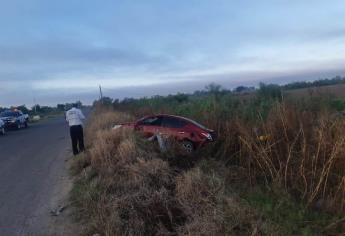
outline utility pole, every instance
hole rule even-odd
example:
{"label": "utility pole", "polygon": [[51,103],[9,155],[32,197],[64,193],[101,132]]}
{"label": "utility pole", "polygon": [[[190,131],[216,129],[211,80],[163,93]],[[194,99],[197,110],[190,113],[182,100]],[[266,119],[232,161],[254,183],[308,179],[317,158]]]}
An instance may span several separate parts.
{"label": "utility pole", "polygon": [[99,85],[100,97],[101,102],[103,98],[103,95],[101,85]]}
{"label": "utility pole", "polygon": [[37,110],[36,107],[37,109],[36,105],[37,105],[36,101],[36,97],[34,92],[32,89],[31,93],[32,91],[32,95],[34,106],[33,106],[35,114],[37,114]]}
{"label": "utility pole", "polygon": [[35,114],[37,114],[37,109],[36,98],[35,97],[33,98],[34,104]]}

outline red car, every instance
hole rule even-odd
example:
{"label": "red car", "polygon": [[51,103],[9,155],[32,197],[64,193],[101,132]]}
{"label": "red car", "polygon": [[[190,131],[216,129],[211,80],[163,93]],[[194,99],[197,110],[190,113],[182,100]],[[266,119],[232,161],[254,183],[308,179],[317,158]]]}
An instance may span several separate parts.
{"label": "red car", "polygon": [[210,142],[214,141],[215,137],[215,132],[192,120],[184,117],[169,115],[155,115],[153,116],[147,116],[133,123],[123,124],[125,126],[129,126],[134,128],[134,130],[142,132],[145,137],[148,138],[153,137],[158,134],[167,137],[173,137],[180,141],[185,149],[190,152]]}

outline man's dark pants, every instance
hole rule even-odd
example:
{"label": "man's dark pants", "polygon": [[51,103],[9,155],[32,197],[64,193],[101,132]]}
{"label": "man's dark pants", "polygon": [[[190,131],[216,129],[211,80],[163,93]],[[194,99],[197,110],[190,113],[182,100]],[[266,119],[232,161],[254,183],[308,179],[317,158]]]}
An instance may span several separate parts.
{"label": "man's dark pants", "polygon": [[83,127],[80,125],[70,126],[70,135],[72,140],[72,144],[73,154],[76,155],[83,151],[84,151],[84,142]]}

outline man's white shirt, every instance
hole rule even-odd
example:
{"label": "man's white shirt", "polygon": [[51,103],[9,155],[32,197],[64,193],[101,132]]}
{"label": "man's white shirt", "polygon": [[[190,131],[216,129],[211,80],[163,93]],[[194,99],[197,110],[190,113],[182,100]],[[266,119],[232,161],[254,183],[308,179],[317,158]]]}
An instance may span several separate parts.
{"label": "man's white shirt", "polygon": [[72,108],[66,112],[66,120],[69,124],[69,126],[81,125],[84,123],[81,121],[85,119],[85,117],[80,109],[74,108]]}

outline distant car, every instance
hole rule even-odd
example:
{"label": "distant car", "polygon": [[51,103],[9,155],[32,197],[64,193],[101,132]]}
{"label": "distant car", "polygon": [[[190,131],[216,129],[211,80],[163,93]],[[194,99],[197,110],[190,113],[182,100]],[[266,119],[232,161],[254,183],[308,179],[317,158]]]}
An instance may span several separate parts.
{"label": "distant car", "polygon": [[3,135],[5,134],[5,124],[0,118],[0,134]]}
{"label": "distant car", "polygon": [[21,111],[17,110],[15,111],[5,111],[1,113],[0,114],[0,118],[5,124],[5,128],[7,129],[11,128],[20,129],[25,127],[26,128],[28,127],[28,123],[27,122],[26,117]]}
{"label": "distant car", "polygon": [[174,138],[181,143],[186,151],[191,152],[200,147],[215,140],[215,132],[192,120],[184,117],[171,115],[166,115],[162,114],[162,115],[147,116],[133,123],[122,124],[119,126],[124,126],[131,127],[135,130],[140,132],[147,138],[153,137],[158,134],[165,136]]}

